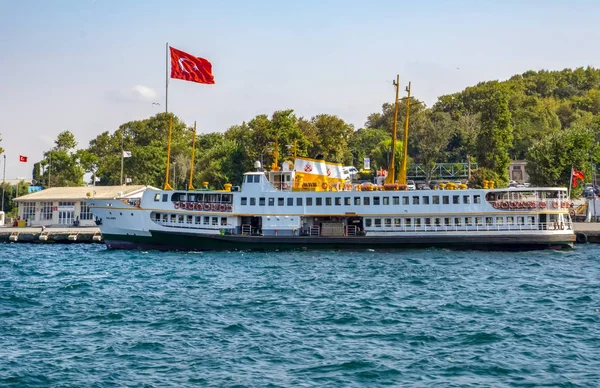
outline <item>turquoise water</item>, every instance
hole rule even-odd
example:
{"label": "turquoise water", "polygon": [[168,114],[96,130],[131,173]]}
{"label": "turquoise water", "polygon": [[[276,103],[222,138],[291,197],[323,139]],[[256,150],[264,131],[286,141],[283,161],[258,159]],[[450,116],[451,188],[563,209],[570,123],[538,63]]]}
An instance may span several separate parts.
{"label": "turquoise water", "polygon": [[578,246],[575,251],[510,253],[459,252],[436,249],[392,252],[180,253],[109,251],[98,245],[48,245],[0,244],[0,386],[4,387],[223,386],[253,387],[474,386],[598,386],[600,382],[600,245]]}

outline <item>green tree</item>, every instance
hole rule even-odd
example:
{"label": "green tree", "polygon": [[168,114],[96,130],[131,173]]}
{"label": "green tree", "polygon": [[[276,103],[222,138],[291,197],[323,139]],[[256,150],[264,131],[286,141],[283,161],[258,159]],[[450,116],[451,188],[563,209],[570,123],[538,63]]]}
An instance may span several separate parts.
{"label": "green tree", "polygon": [[419,125],[413,126],[412,135],[410,138],[413,143],[416,150],[416,161],[423,165],[426,173],[426,181],[430,181],[432,172],[436,164],[443,156],[444,152],[450,141],[457,131],[457,123],[451,119],[450,114],[443,112],[427,112],[420,121]]}
{"label": "green tree", "polygon": [[527,169],[531,183],[540,186],[568,186],[572,168],[582,171],[587,178],[591,177],[590,156],[596,164],[600,159],[600,147],[596,141],[594,133],[590,128],[575,126],[566,130],[550,134],[532,146],[528,153],[527,160]]}

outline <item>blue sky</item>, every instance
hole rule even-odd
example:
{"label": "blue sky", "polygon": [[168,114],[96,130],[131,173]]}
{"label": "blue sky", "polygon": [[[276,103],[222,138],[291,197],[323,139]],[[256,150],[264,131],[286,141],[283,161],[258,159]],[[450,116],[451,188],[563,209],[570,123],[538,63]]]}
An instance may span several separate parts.
{"label": "blue sky", "polygon": [[[336,114],[360,129],[369,114],[380,111],[382,103],[393,100],[392,80],[399,73],[402,86],[411,80],[413,95],[431,105],[441,95],[456,92],[484,80],[505,79],[523,71],[600,65],[599,2],[583,0],[563,1],[376,1],[196,1],[22,0],[0,0],[0,133],[7,157],[7,178],[30,177],[33,163],[40,160],[44,151],[51,148],[58,133],[66,129],[74,132],[81,148],[102,131],[113,131],[123,122],[146,118],[164,109],[165,79],[165,43],[212,61],[216,84],[207,86],[173,79],[169,87],[169,109],[191,125],[196,120],[200,132],[222,131],[262,113],[291,108],[306,118],[322,113]],[[29,163],[18,163],[18,154],[29,156]]]}

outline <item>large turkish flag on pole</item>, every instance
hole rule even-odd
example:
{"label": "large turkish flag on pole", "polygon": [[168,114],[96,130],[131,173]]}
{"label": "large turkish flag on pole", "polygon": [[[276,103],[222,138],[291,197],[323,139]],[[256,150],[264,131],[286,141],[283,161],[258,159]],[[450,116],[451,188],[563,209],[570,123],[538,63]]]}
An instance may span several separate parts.
{"label": "large turkish flag on pole", "polygon": [[169,46],[171,59],[171,78],[179,79],[206,84],[214,84],[214,78],[212,74],[212,64],[206,59],[194,56]]}

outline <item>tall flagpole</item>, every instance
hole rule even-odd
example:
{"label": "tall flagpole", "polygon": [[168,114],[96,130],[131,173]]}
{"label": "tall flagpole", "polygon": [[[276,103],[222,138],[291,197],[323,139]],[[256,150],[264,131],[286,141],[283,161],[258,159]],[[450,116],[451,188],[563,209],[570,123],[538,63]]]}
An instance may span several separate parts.
{"label": "tall flagpole", "polygon": [[571,170],[569,182],[568,198],[570,201],[571,196],[571,192],[573,179],[573,167],[572,165]]}
{"label": "tall flagpole", "polygon": [[4,197],[5,193],[6,167],[6,155],[3,155],[4,163],[3,181],[2,190],[2,207],[1,209],[3,213],[4,211]]}
{"label": "tall flagpole", "polygon": [[166,46],[166,77],[165,84],[166,88],[165,101],[165,113],[168,113],[168,95],[169,75],[169,67],[170,63],[169,59],[169,45],[167,41]]}
{"label": "tall flagpole", "polygon": [[190,177],[188,186],[188,190],[194,190],[193,181],[194,160],[194,156],[196,137],[196,122],[195,120],[194,125],[193,142],[192,149],[192,153],[190,169]]}
{"label": "tall flagpole", "polygon": [[123,185],[123,180],[124,162],[124,146],[123,131],[121,131],[121,167],[120,180],[120,184]]}
{"label": "tall flagpole", "polygon": [[165,181],[164,190],[173,190],[171,186],[169,184],[169,178],[170,158],[171,143],[172,127],[172,123],[173,119],[171,115],[170,120],[169,131],[168,142],[167,159],[166,172],[166,176]]}

